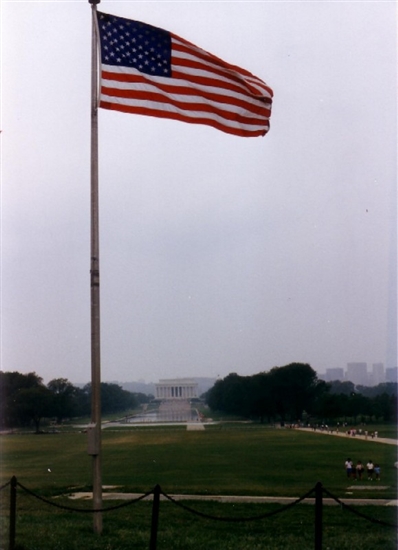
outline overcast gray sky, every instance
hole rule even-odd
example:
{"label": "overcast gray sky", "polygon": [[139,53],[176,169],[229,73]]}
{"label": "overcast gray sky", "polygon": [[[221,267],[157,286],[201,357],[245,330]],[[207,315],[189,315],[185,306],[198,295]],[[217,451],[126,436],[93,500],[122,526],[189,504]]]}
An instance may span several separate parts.
{"label": "overcast gray sky", "polygon": [[[208,127],[99,110],[102,379],[123,381],[188,376],[224,376],[231,372],[252,374],[292,362],[308,362],[318,373],[356,360],[396,367],[396,226],[397,218],[396,167],[396,3],[379,1],[305,2],[141,2],[102,0],[99,10],[168,29],[229,62],[253,72],[275,90],[270,132],[263,138],[237,138]],[[2,1],[2,209],[1,370],[35,371],[46,380],[63,376],[76,383],[90,380],[90,91],[91,11],[87,1]]]}

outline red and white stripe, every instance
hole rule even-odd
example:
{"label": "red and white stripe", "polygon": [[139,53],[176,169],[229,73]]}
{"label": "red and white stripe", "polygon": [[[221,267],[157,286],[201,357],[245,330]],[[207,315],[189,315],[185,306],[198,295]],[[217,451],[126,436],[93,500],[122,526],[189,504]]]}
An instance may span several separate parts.
{"label": "red and white stripe", "polygon": [[130,113],[173,119],[196,124],[204,124],[234,135],[249,137],[265,135],[269,129],[273,91],[263,81],[243,69],[229,64],[175,35],[171,33],[172,55],[171,63],[172,77],[151,76],[132,68],[101,64],[100,107]]}

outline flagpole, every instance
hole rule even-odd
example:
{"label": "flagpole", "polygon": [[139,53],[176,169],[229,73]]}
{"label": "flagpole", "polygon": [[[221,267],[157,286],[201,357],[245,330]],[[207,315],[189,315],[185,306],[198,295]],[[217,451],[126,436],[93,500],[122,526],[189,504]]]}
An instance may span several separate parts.
{"label": "flagpole", "polygon": [[[101,0],[88,0],[92,8],[92,48],[91,71],[91,253],[90,274],[91,296],[91,390],[92,394],[91,403],[91,422],[88,432],[88,452],[92,457],[93,510],[102,509],[101,443],[101,405],[100,340],[100,284],[99,261],[99,211],[98,188],[98,59],[97,36],[97,5]],[[93,525],[94,533],[102,534],[102,512],[95,512],[93,516]]]}

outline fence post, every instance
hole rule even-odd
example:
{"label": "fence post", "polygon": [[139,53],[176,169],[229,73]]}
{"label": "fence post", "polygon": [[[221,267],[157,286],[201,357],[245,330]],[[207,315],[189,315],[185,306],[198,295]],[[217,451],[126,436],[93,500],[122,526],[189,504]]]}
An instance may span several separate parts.
{"label": "fence post", "polygon": [[10,520],[9,529],[9,550],[14,550],[15,548],[16,521],[16,495],[17,479],[14,475],[11,479],[10,490],[10,507],[9,522]]}
{"label": "fence post", "polygon": [[322,550],[322,523],[323,503],[322,498],[323,492],[322,483],[317,481],[315,488],[315,550]]}
{"label": "fence post", "polygon": [[154,489],[153,505],[152,510],[152,515],[151,532],[150,543],[149,550],[156,550],[157,544],[158,518],[159,520],[160,496],[160,492],[161,490],[159,485],[156,485]]}

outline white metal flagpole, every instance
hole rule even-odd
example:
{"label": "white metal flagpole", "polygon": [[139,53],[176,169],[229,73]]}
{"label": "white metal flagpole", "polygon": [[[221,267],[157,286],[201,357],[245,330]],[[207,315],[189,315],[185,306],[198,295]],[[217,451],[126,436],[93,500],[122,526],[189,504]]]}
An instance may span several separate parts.
{"label": "white metal flagpole", "polygon": [[[88,0],[92,8],[92,56],[91,79],[91,262],[90,266],[91,282],[91,389],[92,393],[91,404],[91,423],[88,430],[88,454],[92,456],[93,510],[102,509],[101,443],[101,394],[100,351],[100,284],[99,261],[99,211],[98,188],[98,58],[97,35],[97,5],[101,0]],[[94,519],[93,523],[94,533],[102,534],[102,512],[93,513]]]}

